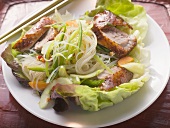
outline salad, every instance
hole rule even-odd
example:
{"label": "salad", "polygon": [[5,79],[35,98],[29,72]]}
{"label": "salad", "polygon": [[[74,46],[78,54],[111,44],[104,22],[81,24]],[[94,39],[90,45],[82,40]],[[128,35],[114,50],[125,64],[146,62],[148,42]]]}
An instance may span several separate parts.
{"label": "salad", "polygon": [[1,56],[12,70],[12,72],[21,85],[29,87],[40,96],[40,100],[39,104],[40,108],[44,109],[52,106],[56,112],[62,112],[69,109],[69,103],[73,102],[77,105],[81,106],[83,110],[96,111],[113,105],[123,101],[126,98],[138,91],[149,79],[149,71],[148,67],[149,63],[149,51],[144,46],[143,40],[147,32],[148,26],[146,13],[143,7],[138,5],[134,5],[131,1],[127,0],[98,0],[95,9],[87,12],[78,18],[68,12],[63,15],[56,11],[54,15],[40,19],[37,23],[24,29],[23,30],[21,36],[15,41],[9,44]]}

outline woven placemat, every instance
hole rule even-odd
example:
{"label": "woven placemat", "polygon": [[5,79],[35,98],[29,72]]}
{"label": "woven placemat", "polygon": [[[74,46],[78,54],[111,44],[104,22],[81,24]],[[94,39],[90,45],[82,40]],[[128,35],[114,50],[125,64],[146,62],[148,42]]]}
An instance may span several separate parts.
{"label": "woven placemat", "polygon": [[163,6],[167,9],[167,10],[170,17],[170,0],[132,0],[133,2],[137,2],[150,3],[157,4]]}
{"label": "woven placemat", "polygon": [[52,1],[50,0],[0,0],[0,29],[2,24],[2,23],[9,8],[14,5],[22,3],[36,2],[47,1]]}

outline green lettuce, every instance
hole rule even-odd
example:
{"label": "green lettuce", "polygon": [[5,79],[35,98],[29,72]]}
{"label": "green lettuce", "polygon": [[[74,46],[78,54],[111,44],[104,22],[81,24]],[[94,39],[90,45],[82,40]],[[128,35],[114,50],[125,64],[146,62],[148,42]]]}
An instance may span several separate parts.
{"label": "green lettuce", "polygon": [[129,83],[125,83],[115,87],[110,91],[105,91],[100,89],[99,87],[93,88],[90,87],[85,85],[65,84],[61,85],[59,84],[55,86],[55,91],[59,94],[64,98],[69,97],[73,97],[78,98],[77,103],[79,105],[85,110],[92,111],[97,111],[104,108],[111,106],[123,101],[126,98],[130,96],[139,90],[149,78],[149,74],[147,73],[144,74],[144,75],[136,79],[132,79]]}
{"label": "green lettuce", "polygon": [[149,78],[149,74],[147,72],[145,75],[137,79],[134,79],[128,83],[121,84],[120,86],[117,86],[110,91],[103,91],[99,89],[101,88],[91,88],[87,86],[77,86],[75,89],[75,95],[79,97],[79,101],[81,106],[84,110],[93,111],[97,111],[104,108],[111,106],[123,101],[126,98],[130,96],[139,90]]}

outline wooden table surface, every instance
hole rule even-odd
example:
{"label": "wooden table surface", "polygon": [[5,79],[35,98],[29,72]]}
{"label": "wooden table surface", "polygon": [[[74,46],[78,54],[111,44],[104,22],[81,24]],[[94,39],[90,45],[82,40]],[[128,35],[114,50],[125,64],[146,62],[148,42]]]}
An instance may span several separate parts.
{"label": "wooden table surface", "polygon": [[[4,81],[1,66],[1,61],[0,63],[0,128],[61,128],[61,126],[55,125],[42,120],[33,115],[27,111],[19,104],[17,102],[10,93]],[[157,100],[148,108],[145,111],[131,119],[122,123],[115,125],[114,126],[116,128],[170,128],[170,80],[169,80],[166,87],[163,92]],[[139,2],[134,2],[144,6],[147,12],[159,25],[163,30],[167,37],[170,43],[170,15],[169,17],[170,4],[169,6],[170,1],[168,0],[133,0],[136,1],[141,1]],[[6,27],[5,25],[8,24],[9,16],[11,16],[7,14],[8,11],[12,10],[12,7],[17,6],[22,7],[23,5],[13,5],[17,3],[22,3],[34,1],[46,1],[42,0],[0,0],[0,24],[1,30],[0,28],[1,33],[5,31]],[[4,44],[0,45],[0,49],[1,53],[4,48]],[[31,3],[34,4],[42,4],[40,3]],[[15,23],[11,23],[12,26]],[[113,126],[109,126],[109,128],[113,127]],[[26,11],[30,11],[29,9]],[[16,20],[20,20],[22,19],[18,19]],[[27,6],[24,5],[26,8]],[[6,17],[5,16],[6,13]]]}

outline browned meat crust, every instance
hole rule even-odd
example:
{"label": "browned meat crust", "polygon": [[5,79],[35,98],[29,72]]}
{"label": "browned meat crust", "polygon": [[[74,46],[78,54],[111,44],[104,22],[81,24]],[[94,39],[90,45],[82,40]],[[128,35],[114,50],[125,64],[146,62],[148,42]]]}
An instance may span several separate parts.
{"label": "browned meat crust", "polygon": [[105,10],[104,12],[97,14],[94,16],[94,21],[93,19],[95,27],[98,27],[100,29],[106,26],[106,25],[119,26],[125,26],[131,29],[133,29],[131,26],[120,17],[113,14],[112,12]]}
{"label": "browned meat crust", "polygon": [[48,42],[49,41],[54,40],[54,39],[58,33],[58,31],[56,29],[52,28],[47,32],[47,33],[44,38],[35,44],[34,49],[37,50],[41,50],[44,44]]}
{"label": "browned meat crust", "polygon": [[127,55],[137,44],[137,40],[136,39],[133,35],[129,35],[121,31],[114,27],[105,27],[101,29],[96,28],[92,30],[95,32],[95,33],[98,39],[98,43],[102,45],[110,50],[114,52],[117,57],[120,58]]}
{"label": "browned meat crust", "polygon": [[100,79],[104,79],[105,81],[106,82],[102,83],[101,89],[104,90],[108,91],[112,89],[113,87],[118,86],[121,84],[129,82],[132,78],[133,77],[133,73],[129,71],[124,68],[119,67],[115,66],[114,67],[110,69],[114,72],[113,75],[108,73],[107,71],[104,72],[97,77]]}
{"label": "browned meat crust", "polygon": [[[121,31],[114,26],[126,26],[130,28],[132,28],[129,24],[124,21],[119,17],[115,16],[115,15],[108,11],[104,11],[103,13],[100,13],[95,16],[94,20],[94,24],[92,29],[96,35],[98,40],[98,43],[102,45],[110,50],[114,52],[117,57],[120,58],[127,55],[137,44],[137,40],[136,39],[133,35],[129,35],[126,33]],[[110,25],[111,24],[113,25]]]}
{"label": "browned meat crust", "polygon": [[38,22],[27,32],[26,33],[21,39],[17,41],[13,47],[13,48],[18,50],[20,51],[24,51],[30,49],[36,42],[49,28],[44,26],[49,25],[50,25],[54,23],[54,21],[48,17],[43,17],[42,20],[41,18],[39,22]]}

